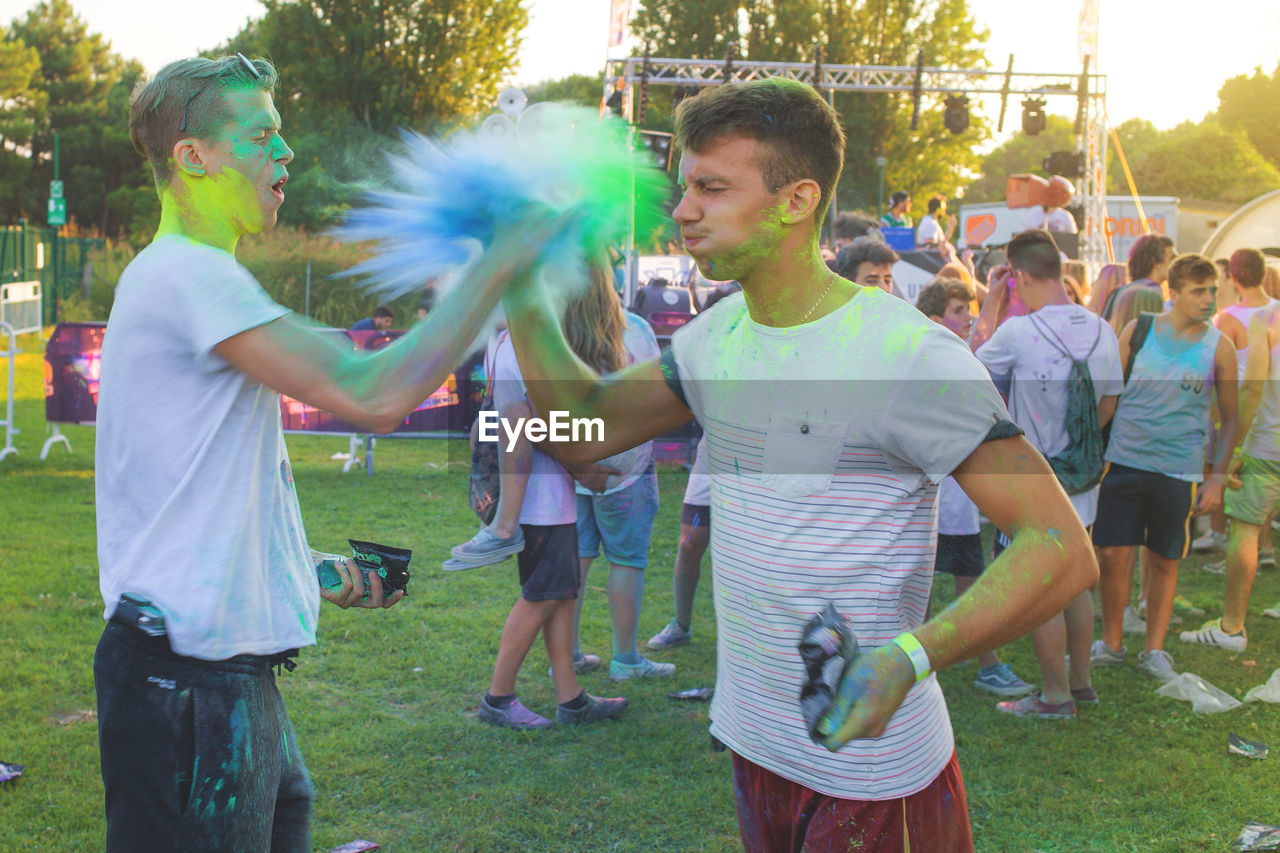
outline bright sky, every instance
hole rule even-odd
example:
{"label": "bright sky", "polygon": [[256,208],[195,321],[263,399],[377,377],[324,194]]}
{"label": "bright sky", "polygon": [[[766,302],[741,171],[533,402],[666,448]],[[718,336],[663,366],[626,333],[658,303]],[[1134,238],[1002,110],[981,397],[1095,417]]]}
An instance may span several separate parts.
{"label": "bright sky", "polygon": [[[1108,110],[1116,123],[1138,115],[1165,129],[1187,119],[1199,119],[1216,106],[1218,88],[1225,79],[1261,67],[1269,74],[1280,61],[1280,4],[1272,0],[1167,0],[1160,4],[1122,0],[1101,0],[1100,70],[1108,75]],[[141,60],[152,73],[169,61],[218,45],[263,11],[257,0],[228,0],[184,6],[169,0],[70,0],[92,30],[104,34],[118,53]],[[1079,0],[968,0],[974,16],[991,31],[987,46],[990,64],[1002,70],[1011,51],[1015,56],[1015,70],[1057,73],[1078,73],[1076,38]],[[514,84],[526,84],[576,73],[596,73],[605,58],[610,0],[528,0],[532,15]],[[0,22],[8,22],[35,4],[30,0],[0,0]],[[1050,99],[1049,110],[1074,117],[1074,102]],[[993,119],[998,105],[986,105]]]}

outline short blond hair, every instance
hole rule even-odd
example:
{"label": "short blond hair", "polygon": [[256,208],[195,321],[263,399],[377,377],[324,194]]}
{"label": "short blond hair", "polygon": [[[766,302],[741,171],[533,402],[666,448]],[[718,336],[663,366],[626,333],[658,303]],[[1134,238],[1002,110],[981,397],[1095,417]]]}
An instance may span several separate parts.
{"label": "short blond hair", "polygon": [[[171,156],[174,145],[182,138],[208,139],[230,120],[231,114],[222,95],[231,88],[255,88],[273,94],[277,84],[277,71],[266,59],[247,60],[238,54],[214,59],[194,58],[175,61],[162,68],[151,81],[137,85],[132,94],[129,121],[130,136],[135,148],[150,162],[157,186],[166,186],[172,174]],[[257,72],[257,77],[246,66],[250,61]]]}

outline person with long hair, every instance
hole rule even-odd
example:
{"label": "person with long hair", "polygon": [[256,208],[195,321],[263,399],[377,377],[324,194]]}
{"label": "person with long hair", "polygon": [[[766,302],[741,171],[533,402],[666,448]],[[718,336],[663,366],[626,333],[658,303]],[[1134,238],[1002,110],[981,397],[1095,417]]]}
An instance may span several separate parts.
{"label": "person with long hair", "polygon": [[[577,514],[573,477],[559,461],[555,443],[540,442],[532,450],[518,517],[518,563],[521,592],[504,626],[489,690],[482,699],[477,718],[492,725],[520,730],[544,729],[552,725],[551,720],[525,707],[515,695],[516,676],[538,634],[542,633],[557,697],[556,723],[588,723],[615,717],[628,706],[625,698],[598,698],[583,690],[576,676],[599,663],[574,658],[576,606],[581,590],[576,522]],[[590,311],[603,316],[596,279],[604,280],[610,301],[617,303],[602,272],[593,276],[592,287],[566,307],[567,325],[577,330],[588,327],[598,330],[579,337],[575,353],[590,364],[615,369],[623,363],[620,332],[615,319],[611,327],[605,319],[593,325],[575,318]],[[502,335],[493,357],[493,399],[502,419],[508,422],[537,415],[529,400],[527,388],[509,336]],[[504,494],[500,500],[498,516],[514,496]]]}
{"label": "person with long hair", "polygon": [[1113,304],[1113,311],[1109,321],[1117,335],[1142,313],[1162,313],[1164,305],[1160,292],[1147,288],[1130,288],[1118,294]]}
{"label": "person with long hair", "polygon": [[1126,264],[1116,263],[1110,263],[1103,266],[1093,284],[1089,298],[1088,307],[1096,313],[1101,314],[1103,307],[1113,292],[1128,283],[1128,270]]}
{"label": "person with long hair", "polygon": [[[575,622],[575,659],[593,660],[577,650],[581,610],[591,564],[602,549],[609,565],[608,594],[612,631],[611,680],[620,681],[644,677],[668,677],[675,672],[675,664],[654,662],[638,654],[638,628],[643,596],[648,547],[658,506],[658,487],[651,441],[603,460],[600,464],[620,470],[601,493],[593,492],[580,485],[577,489],[577,521],[580,585]],[[634,363],[658,357],[660,351],[653,329],[644,318],[623,310],[602,268],[592,267],[590,289],[567,306],[561,326],[572,351],[597,373],[608,374]]]}

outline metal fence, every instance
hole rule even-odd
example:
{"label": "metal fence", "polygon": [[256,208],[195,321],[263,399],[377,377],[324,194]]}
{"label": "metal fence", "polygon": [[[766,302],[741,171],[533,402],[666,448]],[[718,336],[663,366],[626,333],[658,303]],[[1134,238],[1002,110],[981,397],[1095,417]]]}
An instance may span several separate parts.
{"label": "metal fence", "polygon": [[86,271],[90,252],[105,248],[105,240],[96,238],[66,237],[58,235],[56,230],[32,225],[20,220],[18,225],[0,226],[0,283],[39,282],[43,298],[42,315],[43,323],[49,325],[58,322],[58,304],[77,290],[83,290]]}

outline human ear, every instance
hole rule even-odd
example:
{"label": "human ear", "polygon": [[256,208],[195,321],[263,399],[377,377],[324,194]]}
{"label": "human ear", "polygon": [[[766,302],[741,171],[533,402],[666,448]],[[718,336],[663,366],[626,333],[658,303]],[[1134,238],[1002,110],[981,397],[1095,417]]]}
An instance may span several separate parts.
{"label": "human ear", "polygon": [[815,215],[822,198],[822,192],[817,182],[811,179],[802,179],[790,185],[786,206],[783,219],[787,224],[795,224]]}
{"label": "human ear", "polygon": [[198,143],[193,138],[182,138],[174,145],[173,158],[179,170],[186,174],[193,176],[204,176],[207,172],[207,168],[203,161]]}

